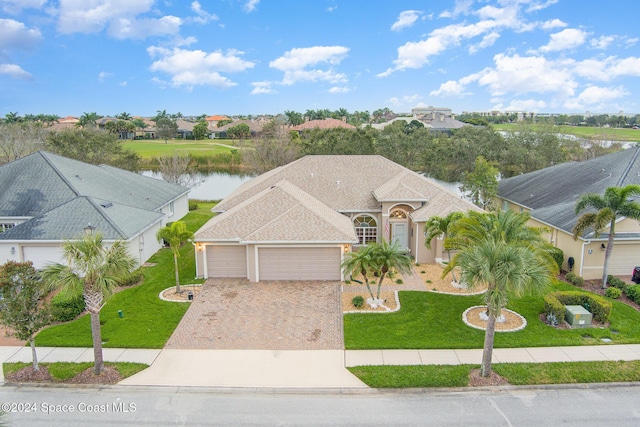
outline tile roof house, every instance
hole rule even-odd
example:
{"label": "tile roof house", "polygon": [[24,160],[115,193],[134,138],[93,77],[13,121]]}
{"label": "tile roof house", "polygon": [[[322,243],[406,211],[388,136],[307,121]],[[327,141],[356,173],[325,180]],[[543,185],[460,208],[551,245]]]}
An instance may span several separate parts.
{"label": "tile roof house", "polygon": [[302,131],[316,129],[332,129],[337,128],[356,129],[356,127],[352,125],[347,123],[346,120],[340,120],[332,118],[327,118],[323,120],[310,120],[306,122],[296,126],[292,127],[291,130],[302,132]]}
{"label": "tile roof house", "polygon": [[[569,270],[567,261],[570,256],[574,260],[573,272],[587,279],[601,278],[608,233],[605,229],[597,239],[591,231],[574,241],[572,230],[581,214],[575,214],[575,204],[579,197],[586,193],[604,194],[607,187],[621,187],[631,184],[640,184],[640,148],[636,147],[582,162],[568,162],[500,181],[497,199],[503,210],[525,211],[530,213],[533,225],[549,228],[548,238],[550,242],[565,252],[564,269]],[[609,265],[609,274],[625,276],[631,275],[632,270],[636,265],[640,265],[640,225],[638,221],[620,217],[616,225],[616,237]]]}
{"label": "tile roof house", "polygon": [[106,242],[122,239],[127,242],[129,251],[139,264],[143,263],[161,247],[155,236],[157,230],[168,222],[182,218],[188,211],[188,188],[105,165],[95,166],[46,152],[40,151],[10,163],[0,166],[0,180],[3,184],[0,190],[0,262],[31,260],[36,268],[41,268],[48,263],[62,261],[60,244],[81,235],[88,226],[103,234]]}
{"label": "tile roof house", "polygon": [[429,180],[381,156],[357,155],[353,156],[318,155],[304,157],[286,165],[272,170],[246,182],[213,208],[218,214],[195,233],[197,276],[206,278],[225,277],[243,277],[255,282],[263,280],[342,280],[343,276],[340,266],[345,254],[365,244],[383,239],[397,241],[420,263],[433,262],[442,256],[442,241],[436,239],[430,250],[425,247],[424,223],[433,216],[444,216],[453,211],[480,210],[476,206]]}

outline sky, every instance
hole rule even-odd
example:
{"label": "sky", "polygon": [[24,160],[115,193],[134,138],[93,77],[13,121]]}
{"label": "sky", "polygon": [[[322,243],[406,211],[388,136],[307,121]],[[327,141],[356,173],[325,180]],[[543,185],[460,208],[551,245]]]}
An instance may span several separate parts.
{"label": "sky", "polygon": [[410,112],[412,108],[431,106],[451,108],[455,114],[467,111],[515,110],[542,113],[640,113],[640,34],[636,0],[421,0],[198,0],[0,0],[0,114],[50,114],[79,116],[87,111],[110,116],[124,112],[134,115],[153,116],[159,110],[186,115],[256,115],[322,109],[372,112],[385,107],[397,112]]}

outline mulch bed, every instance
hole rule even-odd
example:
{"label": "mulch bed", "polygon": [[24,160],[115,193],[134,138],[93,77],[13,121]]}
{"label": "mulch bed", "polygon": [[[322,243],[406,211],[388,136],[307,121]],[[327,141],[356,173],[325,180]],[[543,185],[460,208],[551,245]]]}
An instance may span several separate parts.
{"label": "mulch bed", "polygon": [[507,385],[510,383],[504,378],[493,371],[489,377],[482,377],[479,368],[476,369],[472,369],[469,376],[469,386],[473,387],[486,386],[500,386]]}
{"label": "mulch bed", "polygon": [[122,379],[119,373],[115,368],[107,366],[103,367],[103,372],[99,375],[95,375],[93,371],[93,366],[82,372],[75,377],[65,381],[59,381],[52,378],[46,366],[42,365],[39,366],[39,371],[35,371],[31,365],[6,376],[5,381],[9,383],[39,383],[72,384],[92,384],[111,385],[120,382]]}

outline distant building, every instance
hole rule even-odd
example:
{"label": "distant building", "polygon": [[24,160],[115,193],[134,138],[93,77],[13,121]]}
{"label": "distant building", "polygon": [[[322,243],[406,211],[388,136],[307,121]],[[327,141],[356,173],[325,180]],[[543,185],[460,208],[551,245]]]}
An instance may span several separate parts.
{"label": "distant building", "polygon": [[437,113],[446,115],[447,116],[452,116],[452,110],[448,108],[438,107],[428,106],[430,107],[420,107],[412,108],[411,113],[414,115],[421,115]]}

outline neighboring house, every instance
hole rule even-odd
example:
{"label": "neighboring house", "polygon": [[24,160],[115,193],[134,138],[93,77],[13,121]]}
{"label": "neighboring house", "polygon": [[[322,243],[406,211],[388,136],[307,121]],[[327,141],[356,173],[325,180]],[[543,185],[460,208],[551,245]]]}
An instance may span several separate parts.
{"label": "neighboring house", "polygon": [[[570,256],[574,261],[573,272],[587,279],[601,278],[608,233],[607,229],[596,239],[592,232],[574,241],[572,231],[578,219],[584,212],[575,215],[575,205],[579,197],[586,193],[604,194],[605,188],[633,184],[640,184],[640,148],[633,148],[582,162],[568,162],[500,181],[497,199],[503,210],[511,209],[517,212],[530,212],[532,225],[546,227],[550,230],[548,234],[549,242],[564,251],[564,269],[569,270],[567,261]],[[609,274],[630,276],[633,268],[640,264],[640,222],[622,217],[618,219],[616,226],[616,237],[609,265]]]}
{"label": "neighboring house", "polygon": [[[223,126],[212,130],[212,133],[215,138],[226,138],[226,133],[228,129],[237,126],[241,124],[245,124],[249,127],[250,131],[251,137],[257,136],[263,129],[264,125],[264,121],[248,120],[243,120],[234,121]],[[208,128],[211,130],[211,127]]]}
{"label": "neighboring house", "polygon": [[188,121],[181,119],[177,119],[176,122],[178,126],[177,133],[182,139],[193,139],[193,128],[198,123]]}
{"label": "neighboring house", "polygon": [[342,120],[331,118],[327,118],[323,120],[310,120],[305,122],[299,125],[292,127],[291,130],[302,132],[307,130],[318,129],[333,129],[337,128],[356,129],[356,127],[346,122],[346,117]]}
{"label": "neighboring house", "polygon": [[472,126],[463,122],[462,122],[442,113],[435,112],[430,114],[407,116],[399,116],[382,123],[366,124],[361,126],[363,127],[370,126],[376,129],[381,130],[397,121],[403,121],[408,124],[414,120],[416,120],[423,124],[428,129],[433,131],[448,132],[454,129],[458,129],[467,126]]}
{"label": "neighboring house", "polygon": [[222,115],[212,115],[214,116],[209,116],[204,119],[208,122],[208,127],[211,131],[217,127],[218,122],[225,120],[230,120],[230,118],[226,116]]}
{"label": "neighboring house", "polygon": [[86,232],[94,230],[103,234],[106,243],[121,239],[127,242],[129,251],[139,264],[143,263],[161,247],[156,238],[156,231],[168,222],[180,219],[188,212],[188,188],[105,165],[95,166],[46,152],[40,151],[0,167],[0,180],[3,184],[0,193],[0,262],[12,260],[21,262],[31,260],[36,268],[43,268],[47,263],[63,261],[60,246],[64,241],[74,239]]}
{"label": "neighboring house", "polygon": [[305,157],[261,175],[245,183],[214,207],[214,211],[219,213],[195,233],[197,276],[206,278],[227,277],[242,277],[254,282],[265,280],[340,280],[344,278],[340,265],[345,254],[366,244],[384,239],[397,241],[420,263],[430,263],[442,257],[442,241],[436,238],[430,250],[425,247],[424,223],[433,216],[445,216],[453,211],[480,210],[476,206],[422,176],[380,156],[353,156],[319,155]]}

